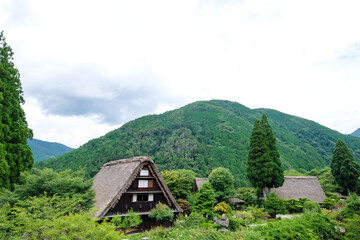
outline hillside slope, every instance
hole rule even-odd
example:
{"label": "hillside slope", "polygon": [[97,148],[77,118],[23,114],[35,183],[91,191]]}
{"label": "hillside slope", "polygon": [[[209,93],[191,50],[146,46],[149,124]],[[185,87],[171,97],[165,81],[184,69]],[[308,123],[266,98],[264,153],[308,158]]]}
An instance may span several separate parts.
{"label": "hillside slope", "polygon": [[68,147],[62,144],[53,142],[49,142],[36,139],[31,139],[33,140],[28,140],[28,144],[30,147],[33,153],[34,161],[35,162],[43,161],[54,157],[62,155],[69,152],[73,150],[73,148]]}
{"label": "hillside slope", "polygon": [[359,137],[360,139],[360,128],[359,128],[351,134],[350,135],[357,137]]}
{"label": "hillside slope", "polygon": [[238,103],[220,100],[211,100],[192,103],[181,108],[158,115],[153,115],[142,117],[130,122],[115,130],[99,138],[90,141],[79,148],[67,154],[36,164],[37,167],[51,167],[59,170],[68,168],[77,169],[85,166],[86,171],[90,176],[94,176],[105,162],[140,155],[148,155],[153,158],[160,170],[182,168],[191,169],[198,173],[198,177],[206,177],[214,167],[223,166],[229,168],[236,178],[236,186],[247,185],[248,181],[246,174],[249,140],[255,118],[261,118],[262,113],[266,113],[270,124],[273,128],[281,158],[285,168],[292,168],[309,170],[315,168],[320,168],[329,165],[336,141],[341,137],[353,152],[357,161],[360,156],[360,138],[344,135],[322,126],[312,121],[289,115],[274,110],[264,109],[250,109]]}

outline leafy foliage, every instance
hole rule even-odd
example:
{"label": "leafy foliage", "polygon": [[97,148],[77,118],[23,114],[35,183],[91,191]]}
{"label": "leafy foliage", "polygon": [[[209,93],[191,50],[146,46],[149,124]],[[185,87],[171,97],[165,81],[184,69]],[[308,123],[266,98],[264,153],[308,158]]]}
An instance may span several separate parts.
{"label": "leafy foliage", "polygon": [[31,174],[25,175],[24,183],[20,185],[16,185],[13,192],[4,190],[0,197],[0,203],[9,202],[12,204],[19,200],[24,200],[32,196],[41,196],[45,194],[48,196],[52,196],[57,195],[62,197],[77,198],[82,200],[79,207],[83,209],[90,209],[93,205],[95,193],[91,188],[92,184],[92,180],[86,180],[84,177],[84,171],[71,172],[71,170],[67,170],[60,172],[56,172],[51,169],[33,169]]}
{"label": "leafy foliage", "polygon": [[308,200],[304,202],[303,212],[306,213],[319,213],[321,212],[320,205],[316,202]]}
{"label": "leafy foliage", "polygon": [[269,223],[265,225],[258,226],[251,230],[246,232],[245,239],[300,239],[304,240],[311,239],[342,239],[341,234],[335,229],[336,223],[332,221],[329,217],[316,213],[314,214],[306,214],[305,216],[301,217],[294,218],[290,220],[284,220],[276,222]]}
{"label": "leafy foliage", "polygon": [[131,229],[129,228],[133,227],[137,227],[140,224],[142,223],[142,219],[141,219],[140,215],[136,214],[132,209],[129,211],[128,212],[128,216],[126,216],[122,219],[121,226],[123,228]]}
{"label": "leafy foliage", "polygon": [[150,212],[149,217],[155,219],[157,220],[155,221],[166,221],[164,220],[172,221],[174,217],[174,214],[170,208],[170,207],[165,204],[159,203],[158,203],[155,208],[153,208]]}
{"label": "leafy foliage", "polygon": [[346,229],[346,233],[345,235],[346,239],[355,239],[359,238],[360,234],[360,217],[358,214],[354,214],[352,218],[345,219],[345,220],[342,226],[343,227]]}
{"label": "leafy foliage", "polygon": [[204,215],[208,215],[212,213],[214,204],[215,196],[214,192],[209,182],[204,182],[201,187],[199,192],[197,193],[195,201],[193,208],[193,211],[198,212]]}
{"label": "leafy foliage", "polygon": [[180,199],[180,198],[184,199],[193,191],[194,185],[194,181],[196,174],[196,173],[191,170],[179,169],[177,170],[168,170],[161,172],[161,175],[166,183],[175,199]]}
{"label": "leafy foliage", "polygon": [[264,201],[264,203],[265,211],[266,211],[273,217],[277,216],[276,215],[276,214],[285,213],[285,211],[284,200],[279,198],[275,193],[276,192],[271,192],[268,197],[266,201]]}
{"label": "leafy foliage", "polygon": [[234,197],[245,201],[244,205],[250,205],[255,204],[255,200],[254,197],[256,196],[256,192],[255,188],[245,187],[241,187],[243,188],[238,188],[235,193]]}
{"label": "leafy foliage", "polygon": [[358,183],[358,179],[360,175],[360,165],[354,161],[354,159],[350,151],[344,142],[340,138],[335,146],[334,152],[331,164],[331,172],[338,184],[347,189],[349,193],[355,191]]}
{"label": "leafy foliage", "polygon": [[23,93],[20,80],[20,75],[13,62],[13,53],[11,47],[6,43],[3,31],[0,34],[0,188],[11,188],[20,181],[20,173],[31,169],[33,162],[31,150],[27,144],[27,139],[32,137],[32,130],[28,128],[24,112],[20,105],[24,103]]}
{"label": "leafy foliage", "polygon": [[358,195],[354,194],[353,194],[347,199],[347,203],[345,207],[341,210],[340,215],[343,218],[352,218],[354,214],[360,215],[360,198]]}
{"label": "leafy foliage", "polygon": [[218,167],[211,172],[209,176],[209,181],[215,193],[215,198],[219,201],[225,201],[227,200],[234,195],[234,178],[229,169],[222,167]]}
{"label": "leafy foliage", "polygon": [[192,211],[192,207],[191,205],[187,200],[183,199],[178,199],[176,200],[180,207],[183,211],[183,213],[189,215]]}
{"label": "leafy foliage", "polygon": [[284,201],[284,204],[286,212],[291,213],[301,213],[303,210],[304,204],[307,199],[306,198],[302,198],[298,200],[296,199],[288,199]]}

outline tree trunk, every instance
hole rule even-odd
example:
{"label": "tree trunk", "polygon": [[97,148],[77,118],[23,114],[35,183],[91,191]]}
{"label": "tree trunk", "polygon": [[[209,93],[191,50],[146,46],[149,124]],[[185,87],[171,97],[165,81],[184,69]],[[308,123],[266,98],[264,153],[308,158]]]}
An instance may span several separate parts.
{"label": "tree trunk", "polygon": [[347,190],[348,195],[349,197],[351,193],[348,187]]}
{"label": "tree trunk", "polygon": [[267,200],[266,189],[265,187],[263,188],[262,189],[264,200]]}

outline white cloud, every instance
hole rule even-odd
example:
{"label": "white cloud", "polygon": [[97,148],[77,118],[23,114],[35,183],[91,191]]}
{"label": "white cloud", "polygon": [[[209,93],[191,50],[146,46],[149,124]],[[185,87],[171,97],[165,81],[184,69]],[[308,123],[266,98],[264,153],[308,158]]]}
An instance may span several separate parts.
{"label": "white cloud", "polygon": [[[158,113],[196,100],[221,99],[236,101],[251,108],[266,107],[314,120],[345,133],[350,133],[360,126],[360,113],[357,109],[360,70],[360,32],[356,30],[360,21],[358,1],[269,1],[265,0],[245,1],[111,1],[44,1],[40,0],[24,1],[18,5],[15,1],[5,0],[0,3],[0,26],[4,26],[5,34],[15,53],[15,62],[21,73],[26,99],[36,98],[42,108],[44,120],[54,115],[67,119],[71,115],[76,118],[88,119],[95,130],[95,123],[99,123],[99,129],[105,129],[100,120],[118,119],[118,125],[142,114]],[[97,110],[94,104],[95,99],[123,108],[110,116],[108,111]],[[52,119],[47,120],[49,129],[59,128],[61,124]],[[55,131],[52,138],[66,138],[67,131]],[[64,104],[71,99],[75,105],[72,111],[65,112],[69,105]],[[79,127],[80,121],[74,120],[70,133]],[[57,107],[58,112],[51,112],[50,105]],[[36,133],[44,130],[33,127]],[[85,110],[75,112],[76,108]],[[94,111],[84,111],[90,108]]]}

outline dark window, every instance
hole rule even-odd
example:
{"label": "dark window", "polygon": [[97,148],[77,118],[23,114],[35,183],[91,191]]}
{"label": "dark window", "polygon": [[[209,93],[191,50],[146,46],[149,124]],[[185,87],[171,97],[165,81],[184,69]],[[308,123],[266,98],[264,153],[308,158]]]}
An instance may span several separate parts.
{"label": "dark window", "polygon": [[148,201],[148,194],[138,194],[137,196],[137,200],[138,202],[143,201],[141,202],[145,201]]}

